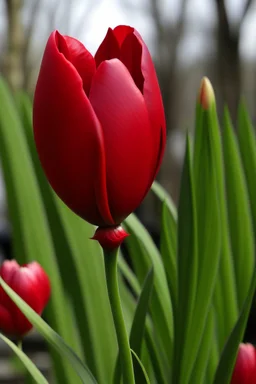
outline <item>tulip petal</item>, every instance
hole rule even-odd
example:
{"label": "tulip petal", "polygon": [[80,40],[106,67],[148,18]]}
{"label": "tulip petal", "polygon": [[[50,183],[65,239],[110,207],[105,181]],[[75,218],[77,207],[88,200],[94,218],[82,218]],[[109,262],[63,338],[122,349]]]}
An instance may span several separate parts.
{"label": "tulip petal", "polygon": [[103,129],[106,154],[107,185],[109,204],[112,216],[116,223],[120,222],[137,207],[148,190],[155,159],[152,158],[153,148],[151,129],[147,111],[143,96],[135,84],[125,66],[117,59],[113,59],[109,61],[104,61],[98,68],[92,82],[89,98]]}
{"label": "tulip petal", "polygon": [[144,83],[144,78],[142,74],[141,67],[142,50],[142,46],[136,37],[132,32],[125,39],[122,45],[121,50],[121,55],[120,59],[124,64],[129,71],[135,83],[143,95]]}
{"label": "tulip petal", "polygon": [[[1,265],[0,274],[0,275],[6,283],[10,286],[12,285],[12,282],[17,272],[18,273],[20,269],[20,267],[16,261],[17,260],[7,260]],[[13,302],[5,292],[1,286],[0,287],[0,303],[11,311],[15,308],[15,304]]]}
{"label": "tulip petal", "polygon": [[124,25],[120,25],[116,27],[115,27],[113,31],[116,38],[118,42],[120,47],[125,39],[128,35],[133,33],[134,30],[135,29],[129,26]]}
{"label": "tulip petal", "polygon": [[[158,159],[157,160],[154,172],[152,176],[152,180],[154,179],[158,171],[161,164],[164,152],[166,139],[166,127],[164,111],[161,94],[156,73],[152,59],[148,49],[146,45],[138,32],[134,29],[133,34],[142,47],[141,64],[141,69],[142,75],[144,79],[143,90],[144,99],[147,107],[152,128],[153,139],[155,144],[155,148],[159,151],[155,158]],[[133,50],[137,50],[134,38],[132,40],[129,34],[125,39],[130,40],[128,44],[133,44],[134,47]],[[122,53],[126,48],[126,42],[124,39],[123,45],[121,49]]]}
{"label": "tulip petal", "polygon": [[90,88],[92,78],[96,70],[96,67],[94,59],[90,52],[86,49],[82,43],[76,39],[68,36],[63,36],[56,30],[56,39],[59,50],[65,55],[66,59],[72,63],[78,72],[82,79],[83,83],[83,88],[86,94],[88,95]]}
{"label": "tulip petal", "polygon": [[120,51],[118,42],[111,28],[109,28],[105,37],[98,49],[95,55],[95,60],[97,67],[101,64],[100,63],[106,60],[109,60],[113,58],[119,58],[120,54]]}
{"label": "tulip petal", "polygon": [[[16,263],[17,262],[13,260],[4,262],[1,268],[1,276],[10,287],[21,297],[34,309],[39,313],[39,307],[40,297],[37,292],[37,286],[31,285],[30,279],[21,279],[22,271],[26,271],[27,267],[22,268]],[[0,324],[5,324],[4,322],[7,316],[11,318],[10,329],[6,328],[4,333],[21,335],[29,331],[33,327],[24,316],[15,304],[4,291],[2,287],[0,287],[0,297],[1,307],[0,320],[4,321]],[[31,288],[33,293],[31,295]]]}
{"label": "tulip petal", "polygon": [[7,284],[10,285],[13,278],[13,277],[18,270],[19,272],[20,267],[16,260],[7,260],[1,265],[0,274],[0,275]]}
{"label": "tulip petal", "polygon": [[[42,284],[43,276],[38,280],[38,272],[36,275],[34,272],[35,268],[30,268],[31,263],[24,267],[20,267],[20,269],[15,275],[10,286],[36,313],[41,314],[46,304],[45,299],[45,284]],[[19,334],[23,334],[27,333],[31,328],[32,330],[32,325],[27,319],[15,304],[15,311],[11,310],[13,321],[15,325],[16,332]],[[46,276],[46,277],[48,281],[48,277]]]}
{"label": "tulip petal", "polygon": [[41,266],[36,262],[32,262],[28,264],[27,265],[27,269],[30,271],[36,282],[36,283],[40,289],[40,296],[41,308],[43,309],[46,305],[50,297],[51,288],[49,279],[47,275]]}
{"label": "tulip petal", "polygon": [[56,41],[56,32],[53,32],[48,41],[43,59],[35,93],[33,117],[35,139],[41,163],[49,181],[55,191],[64,202],[76,213],[93,224],[100,225],[113,225],[113,220],[109,211],[106,187],[105,153],[101,126],[83,89],[81,77],[72,63],[59,51]]}
{"label": "tulip petal", "polygon": [[0,331],[1,331],[8,335],[15,335],[16,331],[15,326],[13,322],[12,316],[8,310],[0,304]]}
{"label": "tulip petal", "polygon": [[41,296],[45,294],[43,292],[44,286],[40,286],[40,280],[34,275],[33,271],[27,267],[21,267],[19,271],[15,275],[12,282],[11,287],[23,300],[27,303],[38,313],[42,313],[43,307],[41,301]]}

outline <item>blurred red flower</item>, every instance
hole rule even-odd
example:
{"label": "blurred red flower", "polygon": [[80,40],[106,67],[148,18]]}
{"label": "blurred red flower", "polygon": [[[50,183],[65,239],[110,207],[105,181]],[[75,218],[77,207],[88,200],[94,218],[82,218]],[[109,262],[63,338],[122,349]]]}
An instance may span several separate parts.
{"label": "blurred red flower", "polygon": [[239,349],[235,366],[231,382],[231,384],[256,384],[256,350],[254,346],[248,343],[249,344],[240,343]]}
{"label": "blurred red flower", "polygon": [[[40,265],[36,262],[34,262],[20,266],[15,260],[3,262],[0,268],[0,275],[5,282],[36,312],[41,315],[50,297],[50,282],[48,277]],[[0,287],[0,330],[9,335],[22,337],[22,336],[32,329],[32,325],[26,318],[19,309],[4,291],[2,287]]]}

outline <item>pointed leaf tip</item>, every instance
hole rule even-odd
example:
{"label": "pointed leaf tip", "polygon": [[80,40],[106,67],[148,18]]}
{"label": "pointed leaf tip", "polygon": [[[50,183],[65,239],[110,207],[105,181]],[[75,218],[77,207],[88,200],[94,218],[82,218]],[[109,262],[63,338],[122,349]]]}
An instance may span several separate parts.
{"label": "pointed leaf tip", "polygon": [[204,77],[201,82],[198,100],[200,105],[206,110],[214,103],[215,103],[215,97],[212,85],[211,84],[211,83],[207,77]]}

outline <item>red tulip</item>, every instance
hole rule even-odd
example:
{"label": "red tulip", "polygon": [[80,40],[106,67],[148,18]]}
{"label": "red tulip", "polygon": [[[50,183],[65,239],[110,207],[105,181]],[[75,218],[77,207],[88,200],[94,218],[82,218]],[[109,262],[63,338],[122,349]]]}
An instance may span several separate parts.
{"label": "red tulip", "polygon": [[[41,315],[50,297],[50,283],[48,277],[40,265],[36,262],[34,262],[20,266],[18,264],[15,260],[10,261],[5,261],[0,268],[0,275],[5,282],[36,312]],[[4,291],[2,287],[0,287],[0,330],[9,335],[22,337],[22,336],[32,329],[32,325],[8,296]]]}
{"label": "red tulip", "polygon": [[240,343],[239,349],[235,366],[231,382],[231,384],[256,384],[256,350],[254,346],[250,344],[246,344]]}
{"label": "red tulip", "polygon": [[113,31],[110,27],[94,58],[78,40],[61,34],[55,31],[50,35],[44,54],[35,93],[34,106],[34,132],[37,149],[43,167],[50,184],[58,195],[74,212],[93,224],[106,227],[117,225],[139,205],[148,191],[161,164],[166,139],[165,120],[161,96],[154,67],[147,47],[136,30],[127,26],[118,26]]}

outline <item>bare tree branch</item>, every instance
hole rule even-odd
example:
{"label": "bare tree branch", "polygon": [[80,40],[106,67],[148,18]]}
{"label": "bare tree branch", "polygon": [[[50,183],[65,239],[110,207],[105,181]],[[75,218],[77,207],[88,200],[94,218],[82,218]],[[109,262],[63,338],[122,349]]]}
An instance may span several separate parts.
{"label": "bare tree branch", "polygon": [[230,27],[227,12],[225,2],[225,0],[215,0],[216,6],[217,6],[218,20],[219,27],[221,30],[222,37],[225,37],[225,39],[229,39],[230,37]]}
{"label": "bare tree branch", "polygon": [[244,7],[241,17],[238,27],[239,31],[241,30],[241,27],[246,16],[250,8],[254,1],[255,0],[247,0]]}
{"label": "bare tree branch", "polygon": [[240,60],[239,49],[240,29],[239,27],[231,29],[227,14],[226,6],[224,0],[215,0],[217,10],[218,18],[217,41],[217,61],[218,69],[219,87],[223,101],[228,105],[233,121],[236,121],[236,117],[240,94],[241,94],[241,81]]}
{"label": "bare tree branch", "polygon": [[172,47],[173,53],[172,51],[172,56],[175,56],[175,62],[177,58],[177,56],[178,46],[183,35],[184,31],[184,30],[186,11],[187,0],[182,0],[180,8],[180,12],[179,15],[174,31],[173,36]]}
{"label": "bare tree branch", "polygon": [[[230,36],[230,21],[229,23],[226,7],[225,0],[215,0],[216,6],[217,6],[218,18],[220,24],[226,36]],[[237,26],[235,33],[237,35],[239,35],[241,28],[243,22],[251,6],[255,0],[247,0],[245,3],[241,16],[240,20]]]}
{"label": "bare tree branch", "polygon": [[37,15],[40,8],[41,2],[40,0],[34,0],[30,10],[29,17],[29,23],[25,31],[25,35],[23,51],[22,58],[24,76],[23,85],[24,89],[28,89],[29,85],[29,81],[32,67],[30,57],[29,59],[29,54],[31,43],[33,37],[34,31],[35,25],[36,27]]}
{"label": "bare tree branch", "polygon": [[174,128],[176,125],[176,116],[175,99],[176,75],[176,70],[178,54],[178,47],[184,31],[187,0],[182,0],[181,2],[179,14],[175,24],[166,22],[161,13],[160,4],[158,0],[150,0],[151,9],[150,9],[153,21],[156,29],[157,45],[158,52],[157,53],[158,60],[156,63],[158,67],[158,74],[164,102],[166,114],[167,126],[169,130]]}

